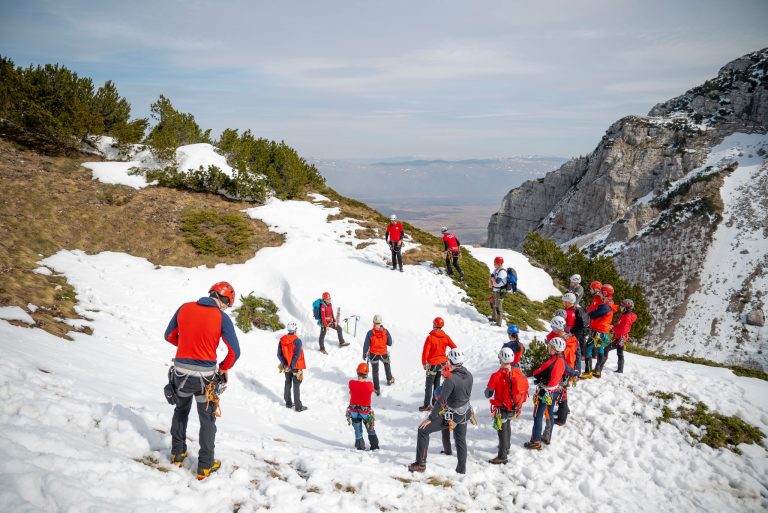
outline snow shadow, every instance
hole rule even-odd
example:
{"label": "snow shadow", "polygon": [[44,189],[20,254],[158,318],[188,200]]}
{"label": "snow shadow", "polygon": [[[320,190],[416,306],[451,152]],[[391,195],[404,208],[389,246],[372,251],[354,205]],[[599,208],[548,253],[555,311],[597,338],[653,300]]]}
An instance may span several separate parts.
{"label": "snow shadow", "polygon": [[265,396],[272,401],[278,404],[282,405],[284,402],[283,398],[278,395],[272,390],[253,378],[248,376],[241,376],[240,380],[245,386],[249,390]]}

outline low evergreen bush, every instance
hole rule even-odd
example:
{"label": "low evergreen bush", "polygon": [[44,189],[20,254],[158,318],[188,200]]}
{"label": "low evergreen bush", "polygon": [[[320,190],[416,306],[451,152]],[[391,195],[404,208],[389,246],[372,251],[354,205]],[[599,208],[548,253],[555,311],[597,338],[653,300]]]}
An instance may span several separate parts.
{"label": "low evergreen bush", "polygon": [[236,317],[236,324],[245,334],[254,328],[270,331],[279,331],[286,327],[281,323],[277,314],[279,309],[270,299],[254,296],[252,292],[245,296],[240,296],[241,305],[234,310]]}
{"label": "low evergreen bush", "polygon": [[223,257],[237,255],[249,248],[253,234],[247,219],[241,213],[221,212],[210,209],[201,209],[185,212],[181,222],[181,229],[188,243],[193,246],[198,254],[209,254]]}

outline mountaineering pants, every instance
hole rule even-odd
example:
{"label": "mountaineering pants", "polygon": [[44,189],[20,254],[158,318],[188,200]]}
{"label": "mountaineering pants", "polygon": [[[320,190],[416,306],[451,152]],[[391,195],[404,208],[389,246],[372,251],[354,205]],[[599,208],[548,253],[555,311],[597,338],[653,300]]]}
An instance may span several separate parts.
{"label": "mountaineering pants", "polygon": [[459,257],[460,253],[453,253],[447,250],[445,259],[447,271],[447,275],[453,275],[452,265],[461,277],[465,276],[459,265]]}
{"label": "mountaineering pants", "polygon": [[502,418],[502,429],[497,432],[499,441],[498,454],[498,458],[501,459],[506,460],[511,446],[511,419],[513,418],[512,413],[504,409],[500,409],[499,412]]}
{"label": "mountaineering pants", "polygon": [[184,374],[175,369],[173,376],[173,382],[177,392],[178,399],[176,403],[171,425],[172,445],[172,454],[179,455],[187,452],[186,435],[189,414],[194,397],[196,403],[200,423],[199,442],[198,468],[203,469],[213,466],[214,458],[215,437],[217,429],[215,423],[215,404],[206,400],[205,393],[205,388],[213,378],[213,372],[209,375],[201,375],[200,373]]}
{"label": "mountaineering pants", "polygon": [[392,267],[393,271],[397,268],[402,271],[403,267],[402,256],[401,247],[402,249],[402,244],[401,240],[396,242],[391,242],[389,243],[391,251]]}
{"label": "mountaineering pants", "polygon": [[542,439],[547,441],[548,444],[551,439],[555,419],[554,410],[555,405],[559,404],[562,394],[562,389],[552,393],[552,407],[548,415],[545,415],[545,426],[543,434]]}
{"label": "mountaineering pants", "polygon": [[324,341],[325,337],[328,329],[336,330],[340,346],[344,345],[344,340],[341,326],[336,325],[327,327],[321,324],[320,328],[319,345],[321,350],[325,350]]}
{"label": "mountaineering pants", "polygon": [[380,390],[379,373],[379,361],[383,362],[386,378],[388,382],[392,380],[391,364],[390,363],[389,355],[370,355],[370,362],[372,367],[373,381],[374,386],[375,390]]}
{"label": "mountaineering pants", "polygon": [[532,432],[531,441],[536,442],[541,441],[543,432],[545,422],[551,438],[552,427],[551,426],[554,411],[555,399],[554,394],[552,394],[552,404],[547,405],[545,401],[546,391],[542,389],[537,392],[538,396],[538,400],[536,402],[534,412],[534,423]]}
{"label": "mountaineering pants", "polygon": [[434,402],[433,391],[440,386],[441,380],[441,371],[443,364],[431,366],[428,372],[426,373],[425,386],[424,406],[431,406]]}
{"label": "mountaineering pants", "polygon": [[593,348],[597,353],[597,360],[594,371],[601,371],[605,363],[605,351],[610,342],[610,336],[605,333],[594,332],[594,334],[590,339],[588,347],[588,355],[591,359]]}
{"label": "mountaineering pants", "polygon": [[357,412],[350,412],[350,417],[355,434],[355,439],[359,440],[363,439],[363,427],[365,427],[369,438],[376,436],[374,424],[372,422],[372,414],[364,414]]}
{"label": "mountaineering pants", "polygon": [[502,289],[498,289],[494,288],[493,291],[492,310],[492,314],[493,320],[497,326],[501,326],[503,318],[503,301],[506,294],[506,290]]}
{"label": "mountaineering pants", "polygon": [[[617,352],[618,364],[617,372],[623,372],[624,360],[624,344],[617,342],[611,342],[605,349],[605,356],[603,362],[603,366],[607,360],[609,352],[615,348]],[[602,369],[602,366],[599,368]]]}
{"label": "mountaineering pants", "polygon": [[[451,454],[449,423],[445,419],[433,421],[424,428],[418,430],[416,454],[416,461],[422,464],[426,464],[428,447],[429,448],[430,434],[439,431],[443,432],[443,437],[444,453]],[[456,471],[458,473],[464,474],[466,470],[467,449],[466,442],[467,418],[459,418],[459,422],[454,418],[455,423],[453,431],[458,460]]]}
{"label": "mountaineering pants", "polygon": [[[285,372],[284,399],[287,407],[293,407],[298,410],[301,409],[302,405],[300,397],[300,388],[301,382],[298,377],[292,372]],[[291,399],[291,389],[293,389],[293,402]]]}

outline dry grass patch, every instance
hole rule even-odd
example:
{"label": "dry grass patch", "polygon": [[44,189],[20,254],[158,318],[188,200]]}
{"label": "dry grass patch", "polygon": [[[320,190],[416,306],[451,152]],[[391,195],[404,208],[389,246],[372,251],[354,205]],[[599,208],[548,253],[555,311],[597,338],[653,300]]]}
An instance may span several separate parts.
{"label": "dry grass patch", "polygon": [[450,480],[446,479],[442,479],[436,476],[432,476],[426,480],[426,483],[438,487],[449,488],[453,486],[453,484]]}

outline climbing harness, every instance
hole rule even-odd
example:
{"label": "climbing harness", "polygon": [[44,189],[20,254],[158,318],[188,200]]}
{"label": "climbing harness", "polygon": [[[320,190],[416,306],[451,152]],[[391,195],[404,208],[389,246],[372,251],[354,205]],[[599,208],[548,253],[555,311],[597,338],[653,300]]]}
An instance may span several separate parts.
{"label": "climbing harness", "polygon": [[220,399],[216,391],[216,386],[213,381],[209,381],[205,389],[206,405],[206,409],[207,411],[209,403],[213,403],[214,407],[213,412],[216,417],[221,417]]}

